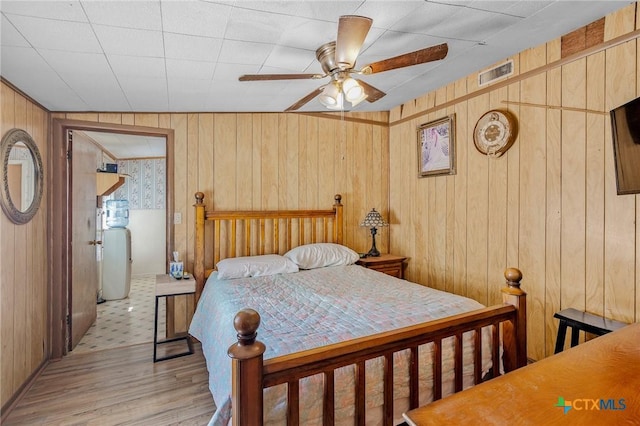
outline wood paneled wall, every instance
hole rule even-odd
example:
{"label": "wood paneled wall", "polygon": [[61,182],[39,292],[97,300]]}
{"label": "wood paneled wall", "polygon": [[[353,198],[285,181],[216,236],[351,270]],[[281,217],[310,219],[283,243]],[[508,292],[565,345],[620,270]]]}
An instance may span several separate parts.
{"label": "wood paneled wall", "polygon": [[[609,110],[640,95],[640,61],[636,3],[605,17],[605,45],[561,60],[561,44],[559,39],[514,55],[515,73],[505,84],[495,83],[493,89],[478,88],[475,74],[432,92],[392,110],[390,114],[390,177],[391,251],[411,258],[406,276],[413,281],[469,296],[485,304],[499,303],[504,267],[518,266],[524,273],[523,288],[529,293],[529,357],[539,360],[553,352],[557,327],[553,314],[563,308],[572,307],[628,322],[640,321],[640,229],[635,224],[640,218],[640,196],[616,194]],[[452,113],[456,114],[457,175],[418,179],[416,126]],[[497,159],[489,159],[474,148],[472,134],[476,121],[487,109],[508,109],[516,115],[520,126],[518,140],[505,155]]]}
{"label": "wood paneled wall", "polygon": [[[640,58],[638,41],[633,36],[629,41],[561,60],[560,39],[513,56],[516,71],[507,84],[498,84],[490,90],[478,89],[475,74],[384,113],[345,114],[345,118],[301,114],[235,113],[124,114],[114,113],[50,114],[2,82],[0,133],[14,127],[24,128],[36,139],[46,168],[50,117],[163,128],[175,130],[174,165],[174,211],[182,214],[182,223],[174,225],[175,247],[193,265],[194,192],[204,191],[207,205],[219,209],[329,208],[336,193],[342,194],[345,207],[345,244],[361,252],[369,249],[370,233],[357,225],[373,206],[389,219],[391,226],[381,230],[378,248],[410,257],[407,279],[468,296],[487,304],[498,302],[504,267],[519,266],[525,274],[523,285],[529,294],[529,357],[539,360],[552,352],[557,325],[552,316],[555,311],[571,306],[625,321],[640,321],[640,231],[636,224],[640,214],[640,197],[634,195],[616,196],[609,117],[604,112],[640,95]],[[45,186],[42,208],[30,224],[15,226],[0,214],[1,267],[0,275],[1,401],[4,407],[48,356],[47,218],[48,190]],[[456,113],[457,175],[417,179],[416,126],[451,113]],[[471,134],[476,121],[488,108],[508,108],[517,116],[520,127],[518,140],[505,156],[491,161],[474,150]],[[605,43],[637,30],[638,14],[635,3],[605,19]],[[176,329],[186,328],[187,317]]]}
{"label": "wood paneled wall", "polygon": [[[29,378],[48,358],[49,343],[48,338],[48,327],[47,244],[47,217],[48,189],[45,182],[40,208],[33,219],[26,224],[16,225],[9,220],[4,213],[0,213],[0,362],[1,369],[0,384],[1,405],[3,409],[12,399]],[[45,176],[48,164],[47,140],[49,131],[48,112],[15,91],[2,81],[0,87],[0,135],[4,136],[11,128],[19,128],[28,132],[36,142],[42,158]]]}
{"label": "wood paneled wall", "polygon": [[[292,209],[331,208],[335,194],[341,193],[345,207],[345,244],[358,251],[367,252],[371,244],[369,230],[358,226],[366,214],[373,207],[388,215],[389,180],[388,112],[374,113],[346,114],[344,119],[334,113],[322,116],[280,113],[220,113],[132,114],[96,113],[86,114],[51,114],[55,118],[174,129],[174,210],[182,215],[182,223],[174,226],[175,247],[187,260],[187,266],[192,272],[194,239],[194,193],[204,191],[206,207],[220,209]],[[176,331],[186,329],[189,316],[176,315]],[[387,251],[389,230],[381,230],[379,250]],[[188,302],[176,300],[176,307],[181,310],[180,304]]]}

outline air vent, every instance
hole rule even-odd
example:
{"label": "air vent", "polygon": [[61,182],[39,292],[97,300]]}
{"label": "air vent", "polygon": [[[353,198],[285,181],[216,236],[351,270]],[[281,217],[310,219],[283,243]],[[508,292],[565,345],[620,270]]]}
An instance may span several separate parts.
{"label": "air vent", "polygon": [[480,87],[496,81],[507,77],[513,74],[513,60],[509,60],[491,69],[482,72],[478,74],[478,84]]}

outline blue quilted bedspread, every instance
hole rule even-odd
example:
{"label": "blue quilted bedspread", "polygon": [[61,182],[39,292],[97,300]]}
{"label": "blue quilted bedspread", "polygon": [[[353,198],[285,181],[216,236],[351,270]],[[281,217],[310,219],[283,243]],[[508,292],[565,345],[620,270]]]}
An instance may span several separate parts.
{"label": "blue quilted bedspread", "polygon": [[[227,354],[228,347],[236,341],[233,319],[237,312],[244,308],[253,308],[262,316],[257,338],[266,345],[265,359],[390,330],[478,309],[484,306],[473,300],[402,280],[356,265],[323,268],[288,274],[228,280],[217,280],[215,271],[209,278],[190,326],[189,333],[201,341],[208,367],[210,387],[217,408],[210,425],[227,425],[231,415],[231,361]],[[301,425],[322,424],[322,376],[315,376],[301,381]],[[353,375],[351,366],[336,371],[336,424],[351,424],[353,413]],[[382,368],[381,359],[367,362],[367,424],[378,424],[382,402],[382,378],[375,368]],[[399,352],[394,358],[395,417],[400,421],[402,412],[407,409],[408,390],[407,386],[408,356]],[[264,391],[265,424],[284,424],[286,409],[286,389],[283,385]],[[443,393],[452,392],[452,372],[446,373],[446,365],[453,366],[452,342],[443,345]],[[432,399],[431,386],[432,369],[427,366],[420,368],[420,403],[427,403]],[[464,387],[472,384],[473,372],[472,353],[465,349]],[[491,367],[489,339],[482,338],[488,347],[483,347],[483,372]],[[466,346],[473,346],[471,332],[464,338]],[[430,344],[421,348],[421,353],[432,350]],[[427,355],[420,358],[429,363],[431,357]]]}

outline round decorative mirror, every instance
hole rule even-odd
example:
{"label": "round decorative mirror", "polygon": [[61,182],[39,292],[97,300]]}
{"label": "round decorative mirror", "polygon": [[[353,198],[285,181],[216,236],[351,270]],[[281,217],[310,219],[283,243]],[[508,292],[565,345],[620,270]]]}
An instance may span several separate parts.
{"label": "round decorative mirror", "polygon": [[40,154],[35,142],[26,131],[19,129],[12,129],[4,135],[0,144],[0,160],[2,164],[2,184],[0,194],[0,202],[2,209],[12,222],[19,224],[24,224],[31,220],[37,211],[41,202],[43,187],[43,167]]}

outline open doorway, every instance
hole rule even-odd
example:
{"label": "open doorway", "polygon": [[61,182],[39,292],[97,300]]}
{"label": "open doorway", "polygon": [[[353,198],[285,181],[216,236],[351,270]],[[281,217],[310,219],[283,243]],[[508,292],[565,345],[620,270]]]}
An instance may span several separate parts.
{"label": "open doorway", "polygon": [[[100,184],[96,209],[96,252],[98,283],[96,319],[73,348],[71,353],[76,354],[153,342],[155,276],[166,272],[165,252],[166,242],[165,224],[167,220],[166,207],[166,138],[162,136],[142,135],[92,131],[73,131],[74,142],[80,138],[89,141],[99,149],[100,153],[96,166]],[[111,185],[110,177],[115,182],[116,174],[119,179],[117,185]]]}
{"label": "open doorway", "polygon": [[[162,217],[158,219],[159,212],[145,212],[155,217],[144,219],[145,213],[138,207],[145,207],[149,204],[137,204],[135,210],[141,211],[134,213],[136,223],[157,223],[149,227],[157,230],[160,225],[164,230],[164,240],[159,253],[148,255],[156,263],[147,270],[148,262],[136,262],[143,270],[137,270],[137,275],[151,275],[157,270],[161,273],[166,272],[166,263],[173,248],[173,228],[172,224],[173,208],[173,129],[159,129],[137,126],[114,125],[73,120],[54,119],[53,124],[53,146],[56,151],[66,153],[63,157],[51,156],[51,181],[52,195],[49,200],[54,217],[50,241],[52,252],[62,253],[61,259],[54,259],[51,266],[52,278],[52,354],[56,359],[67,353],[70,347],[69,340],[72,319],[71,304],[73,288],[71,268],[73,248],[71,241],[74,227],[78,222],[82,223],[87,218],[74,218],[73,211],[68,207],[73,196],[68,189],[73,179],[73,171],[70,169],[68,139],[70,132],[87,136],[94,140],[105,152],[105,162],[119,164],[121,173],[131,175],[123,169],[129,167],[134,168],[144,162],[147,169],[154,165],[163,170],[162,177],[155,181],[146,202],[152,198],[155,208],[162,204],[162,208],[151,210],[161,210]],[[114,139],[125,140],[124,144],[129,151],[134,148],[136,137],[144,144],[151,140],[162,139],[165,157],[163,161],[147,147],[141,150],[147,154],[145,159],[135,157],[110,144]],[[97,212],[92,220],[101,221],[100,205],[96,203]],[[130,187],[121,190],[121,194],[115,193],[114,197],[123,197],[123,191],[138,191]],[[96,168],[97,174],[102,164],[98,162]],[[164,188],[165,192],[155,190],[160,186]],[[134,245],[132,237],[132,250]]]}

